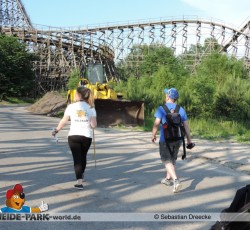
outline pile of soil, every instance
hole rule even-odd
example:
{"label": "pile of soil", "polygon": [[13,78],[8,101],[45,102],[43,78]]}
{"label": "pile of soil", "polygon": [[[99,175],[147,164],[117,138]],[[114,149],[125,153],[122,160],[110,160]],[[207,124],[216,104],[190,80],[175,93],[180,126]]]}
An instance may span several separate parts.
{"label": "pile of soil", "polygon": [[[97,117],[98,127],[107,127],[121,125],[131,127],[144,124],[144,103],[140,101],[136,101],[116,100],[104,99],[106,100],[95,100],[95,105],[96,113],[102,115]],[[26,108],[28,111],[34,114],[45,115],[53,117],[61,117],[65,110],[67,106],[67,98],[61,95],[56,91],[52,91],[45,94],[42,98],[32,105]]]}
{"label": "pile of soil", "polygon": [[64,112],[64,111],[67,106],[67,102],[66,97],[64,97],[57,92],[56,91],[52,91],[47,93],[39,100],[35,103],[28,107],[27,108],[28,111],[32,113],[37,114],[51,116],[57,116],[59,112]]}

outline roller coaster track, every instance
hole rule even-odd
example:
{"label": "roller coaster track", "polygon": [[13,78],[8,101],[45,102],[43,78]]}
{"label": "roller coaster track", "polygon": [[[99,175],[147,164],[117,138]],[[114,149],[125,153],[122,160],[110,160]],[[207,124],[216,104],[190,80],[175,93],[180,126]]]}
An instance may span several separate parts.
{"label": "roller coaster track", "polygon": [[[110,24],[104,25],[85,26],[74,28],[59,28],[37,25],[32,25],[23,5],[21,0],[0,0],[0,32],[10,35],[14,35],[26,43],[29,50],[40,57],[39,61],[36,61],[34,67],[40,91],[47,91],[64,87],[71,68],[80,67],[85,65],[90,61],[105,63],[107,78],[117,77],[116,68],[116,64],[130,66],[134,69],[143,59],[142,52],[138,51],[142,46],[148,47],[148,52],[151,52],[151,46],[163,46],[170,47],[175,55],[182,55],[186,66],[192,68],[200,62],[201,58],[210,53],[219,45],[221,51],[235,57],[243,60],[248,69],[250,66],[249,56],[250,42],[250,21],[246,22],[240,29],[227,25],[223,22],[214,20],[203,19],[195,17],[175,18],[163,18],[155,20],[147,20],[135,22]],[[206,50],[198,48],[204,46]]]}

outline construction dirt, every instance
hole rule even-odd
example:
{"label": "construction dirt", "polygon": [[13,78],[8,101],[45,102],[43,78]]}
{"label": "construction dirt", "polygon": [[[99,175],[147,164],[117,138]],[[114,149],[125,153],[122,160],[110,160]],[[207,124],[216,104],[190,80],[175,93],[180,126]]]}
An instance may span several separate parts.
{"label": "construction dirt", "polygon": [[27,108],[28,111],[32,113],[37,114],[51,116],[55,116],[59,113],[64,111],[67,105],[67,102],[66,97],[64,97],[57,92],[56,91],[52,91],[47,93],[39,100],[35,103],[28,107]]}
{"label": "construction dirt", "polygon": [[[98,118],[98,125],[102,127],[106,127],[120,125],[132,126],[143,125],[144,123],[144,103],[140,101],[115,100],[107,99],[103,100],[95,99],[95,107],[97,114],[102,114]],[[32,105],[26,108],[28,111],[35,114],[51,116],[58,116],[62,115],[66,108],[67,102],[66,98],[56,91],[52,91],[45,94],[42,98]]]}

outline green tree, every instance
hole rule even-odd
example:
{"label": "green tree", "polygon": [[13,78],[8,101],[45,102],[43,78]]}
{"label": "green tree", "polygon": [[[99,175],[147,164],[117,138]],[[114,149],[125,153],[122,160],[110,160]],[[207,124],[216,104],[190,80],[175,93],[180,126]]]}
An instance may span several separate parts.
{"label": "green tree", "polygon": [[17,97],[30,95],[34,86],[34,74],[32,70],[33,64],[31,63],[35,60],[35,56],[31,53],[29,53],[27,49],[25,44],[19,42],[17,38],[13,37],[6,36],[0,33],[0,64],[1,68],[0,69],[0,91],[2,96],[12,96]]}
{"label": "green tree", "polygon": [[227,75],[227,77],[224,82],[217,90],[217,92],[215,96],[214,107],[214,111],[218,111],[221,118],[228,120],[241,121],[245,122],[250,120],[250,81],[246,79],[242,79],[242,78],[231,75]]}
{"label": "green tree", "polygon": [[143,61],[139,62],[136,66],[128,68],[128,67],[123,68],[120,65],[120,71],[123,71],[124,76],[127,76],[127,78],[117,85],[115,89],[117,91],[121,91],[125,98],[132,100],[144,100],[145,102],[146,113],[150,114],[154,111],[156,106],[164,103],[164,96],[163,89],[166,87],[170,88],[173,87],[180,88],[185,80],[188,73],[177,58],[174,55],[171,49],[164,46],[160,46],[156,44],[157,45],[143,46],[137,46],[128,56],[126,60],[134,60],[136,55],[143,55]]}
{"label": "green tree", "polygon": [[192,49],[199,49],[199,52],[205,54],[200,56],[200,60],[195,67],[194,74],[191,75],[190,72],[186,71],[181,60],[182,57],[175,57],[169,48],[156,46],[149,47],[143,46],[141,50],[137,47],[134,54],[129,57],[131,61],[135,54],[144,54],[144,60],[136,67],[140,72],[139,78],[135,71],[124,68],[122,69],[128,78],[124,81],[118,84],[119,91],[123,92],[125,97],[131,100],[145,100],[146,115],[151,117],[157,107],[164,103],[164,96],[163,89],[166,87],[174,87],[178,89],[180,96],[178,103],[186,109],[189,117],[208,120],[208,119],[227,120],[242,122],[248,121],[250,117],[250,88],[249,75],[246,70],[242,61],[218,52],[222,48],[212,39],[207,39],[203,45],[193,46]]}
{"label": "green tree", "polygon": [[196,75],[198,76],[193,76],[189,78],[185,86],[181,87],[180,92],[181,97],[180,98],[180,104],[184,106],[188,112],[189,116],[201,118],[211,118],[213,114],[213,107],[215,91],[215,86],[209,77],[210,76],[202,75]]}
{"label": "green tree", "polygon": [[69,77],[68,83],[67,84],[67,88],[70,90],[76,89],[78,86],[80,75],[80,71],[77,67],[76,69],[73,69],[70,74]]}
{"label": "green tree", "polygon": [[120,63],[118,64],[119,72],[122,76],[121,75],[121,79],[125,80],[131,76],[138,78],[145,76],[150,76],[157,71],[163,66],[166,67],[166,65],[173,74],[174,72],[177,77],[187,75],[187,72],[181,63],[179,59],[175,57],[173,51],[169,48],[165,46],[158,44],[152,44],[150,45],[137,45],[132,48],[131,51],[125,59],[124,62],[127,65],[125,66]]}
{"label": "green tree", "polygon": [[190,115],[194,117],[205,118],[210,118],[239,121],[245,121],[250,118],[249,115],[249,109],[250,105],[249,94],[250,83],[242,61],[219,53],[214,52],[202,60],[196,70],[196,75],[187,79],[186,85],[181,88],[181,94],[184,94],[184,99],[182,103],[189,112]]}
{"label": "green tree", "polygon": [[192,72],[195,72],[201,61],[212,53],[220,53],[221,47],[218,43],[218,41],[214,38],[206,38],[203,45],[199,43],[195,44],[191,44],[188,50],[179,56],[180,59],[186,67],[187,68]]}
{"label": "green tree", "polygon": [[175,57],[173,52],[170,48],[163,46],[153,46],[153,45],[149,47],[149,53],[143,57],[145,58],[140,66],[140,69],[142,73],[142,75],[149,75],[149,76],[158,71],[162,66],[167,67],[169,71],[173,73],[177,78],[181,76],[186,75],[187,73],[183,66],[180,62],[178,58]]}

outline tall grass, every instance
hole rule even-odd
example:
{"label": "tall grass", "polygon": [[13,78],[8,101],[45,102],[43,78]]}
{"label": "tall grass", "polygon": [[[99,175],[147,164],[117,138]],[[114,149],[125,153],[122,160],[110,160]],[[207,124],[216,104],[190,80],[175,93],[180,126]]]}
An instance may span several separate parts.
{"label": "tall grass", "polygon": [[250,142],[250,129],[249,131],[250,124],[248,123],[243,124],[238,122],[221,120],[219,121],[210,119],[204,120],[206,119],[190,119],[189,122],[192,135],[192,136],[200,138],[210,139],[214,140],[229,139],[234,139],[237,141],[246,142]]}
{"label": "tall grass", "polygon": [[[232,139],[239,142],[245,142],[250,143],[250,123],[247,123],[243,124],[233,121],[218,121],[210,119],[189,119],[189,124],[192,138],[200,138],[204,139],[215,140]],[[154,118],[146,118],[145,121],[144,131],[151,131],[153,126]]]}

